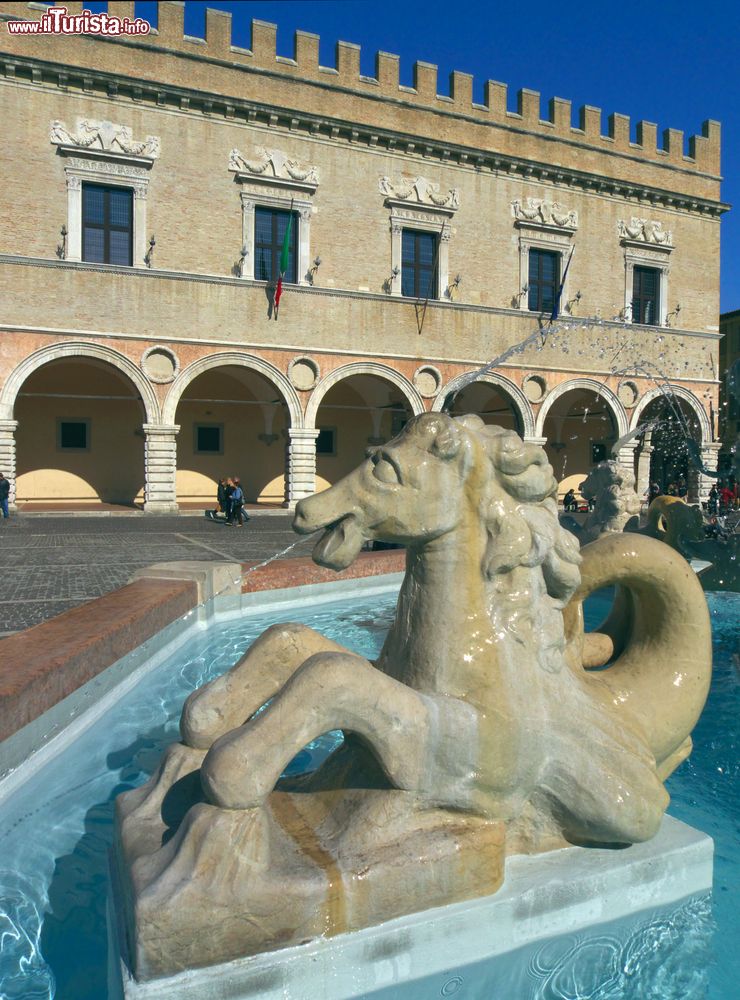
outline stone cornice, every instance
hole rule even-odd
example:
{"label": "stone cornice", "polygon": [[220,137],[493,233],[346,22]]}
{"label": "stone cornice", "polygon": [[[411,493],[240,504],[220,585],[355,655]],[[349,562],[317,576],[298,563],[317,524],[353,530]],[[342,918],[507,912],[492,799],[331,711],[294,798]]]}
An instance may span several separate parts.
{"label": "stone cornice", "polygon": [[[227,276],[132,267],[31,257],[0,253],[0,264],[19,265],[85,272],[99,272],[140,279],[169,280],[232,286],[248,289],[263,289],[267,282]],[[412,306],[416,300],[380,293],[290,284],[290,294],[325,296],[386,303],[389,307]],[[537,320],[537,314],[524,313],[519,309],[489,306],[445,300],[429,300],[426,306],[430,309],[441,309],[516,317],[520,319],[529,316],[534,324]],[[630,329],[657,332],[662,336],[682,336],[718,340],[724,335],[718,332],[692,331],[675,327],[659,327],[630,324]],[[624,329],[624,323],[592,317],[595,324],[607,329]],[[574,317],[574,322],[582,323],[585,317]]]}
{"label": "stone cornice", "polygon": [[[66,92],[131,99],[138,104],[200,114],[241,124],[252,124],[275,129],[277,134],[291,132],[325,140],[335,140],[465,168],[522,178],[527,181],[550,184],[599,195],[621,198],[628,202],[717,218],[731,206],[720,201],[707,199],[555,165],[438,141],[404,133],[277,107],[227,96],[113,74],[94,69],[83,68],[20,56],[0,54],[0,67],[6,79],[33,85],[57,86]],[[615,151],[609,154],[644,164],[644,159]],[[578,143],[555,136],[544,136],[549,141],[564,142],[581,149]],[[682,174],[681,167],[666,162],[659,167]],[[479,125],[479,120],[459,112],[448,112]],[[719,178],[691,170],[690,177],[704,176],[714,181]],[[180,58],[194,58],[186,53],[172,51]],[[526,128],[507,127],[525,134],[530,134]],[[254,69],[261,74],[270,75],[270,70]],[[126,46],[140,44],[130,40]]]}

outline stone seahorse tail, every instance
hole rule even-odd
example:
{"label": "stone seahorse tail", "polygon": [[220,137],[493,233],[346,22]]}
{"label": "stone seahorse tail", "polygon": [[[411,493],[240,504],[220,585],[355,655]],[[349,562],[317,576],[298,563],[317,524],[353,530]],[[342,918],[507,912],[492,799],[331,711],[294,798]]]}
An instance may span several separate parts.
{"label": "stone seahorse tail", "polygon": [[[613,695],[617,712],[625,711],[638,720],[646,733],[662,778],[671,772],[690,751],[690,734],[705,704],[711,678],[711,625],[706,601],[697,576],[682,556],[660,541],[631,533],[614,533],[599,538],[582,549],[582,582],[564,612],[566,635],[570,654],[587,668],[613,661],[599,676]],[[582,602],[592,591],[617,584],[617,599],[609,617],[596,632],[583,636]]]}

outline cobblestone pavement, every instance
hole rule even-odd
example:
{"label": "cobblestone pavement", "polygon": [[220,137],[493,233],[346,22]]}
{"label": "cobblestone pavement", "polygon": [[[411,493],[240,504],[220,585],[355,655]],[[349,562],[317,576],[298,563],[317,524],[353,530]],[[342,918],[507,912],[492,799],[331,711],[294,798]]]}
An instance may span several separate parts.
{"label": "cobblestone pavement", "polygon": [[243,528],[229,527],[201,516],[115,516],[105,517],[13,516],[6,520],[0,519],[0,636],[27,628],[126,584],[137,569],[157,562],[183,560],[205,560],[224,559],[243,562],[264,560],[295,542],[299,543],[285,557],[310,554],[315,539],[298,537],[291,529],[291,514],[254,515]]}

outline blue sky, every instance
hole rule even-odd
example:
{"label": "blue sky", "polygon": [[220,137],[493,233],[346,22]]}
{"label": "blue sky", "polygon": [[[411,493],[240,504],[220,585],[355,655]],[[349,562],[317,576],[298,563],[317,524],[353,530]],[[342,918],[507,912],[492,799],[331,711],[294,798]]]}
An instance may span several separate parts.
{"label": "blue sky", "polygon": [[[301,29],[321,35],[320,58],[322,65],[334,66],[334,44],[339,39],[362,45],[361,72],[373,76],[375,52],[381,49],[401,56],[401,82],[411,84],[413,64],[417,59],[439,65],[439,92],[447,92],[447,79],[453,68],[475,74],[474,99],[481,100],[484,81],[491,78],[508,84],[510,109],[514,110],[517,90],[524,87],[541,92],[543,110],[552,95],[572,100],[575,124],[582,103],[603,109],[602,132],[611,111],[630,115],[633,129],[640,118],[658,124],[659,137],[665,127],[681,128],[687,136],[700,132],[703,119],[718,119],[723,125],[722,199],[739,206],[722,217],[722,312],[740,308],[740,88],[737,81],[738,37],[740,6],[736,0],[710,0],[700,3],[677,0],[622,0],[618,3],[576,0],[558,3],[530,0],[526,3],[466,0],[454,4],[440,0],[248,0],[240,2],[190,2],[186,3],[186,33],[203,36],[206,6],[232,11],[234,20],[234,44],[249,47],[252,17],[278,24],[278,54],[293,56],[293,31]],[[156,3],[136,3],[137,14],[156,22]]]}

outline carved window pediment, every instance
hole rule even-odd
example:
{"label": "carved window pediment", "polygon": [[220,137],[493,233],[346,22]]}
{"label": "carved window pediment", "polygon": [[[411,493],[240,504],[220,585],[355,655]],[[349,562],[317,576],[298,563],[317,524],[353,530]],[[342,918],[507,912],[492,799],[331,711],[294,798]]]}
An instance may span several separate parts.
{"label": "carved window pediment", "polygon": [[518,228],[525,228],[545,232],[561,233],[569,236],[573,234],[578,226],[578,213],[574,210],[568,210],[558,202],[528,197],[524,199],[515,199],[511,205],[512,215]]}
{"label": "carved window pediment", "polygon": [[395,179],[385,176],[379,178],[379,190],[384,196],[387,207],[423,211],[450,215],[458,209],[460,204],[459,188],[451,188],[446,191],[441,190],[441,186],[421,176],[404,175]]}
{"label": "carved window pediment", "polygon": [[627,222],[623,220],[618,220],[618,234],[622,245],[636,248],[640,250],[648,248],[654,251],[669,253],[674,249],[672,232],[664,229],[661,222],[650,220],[646,218],[633,217]]}
{"label": "carved window pediment", "polygon": [[319,173],[316,166],[303,163],[290,157],[282,150],[257,146],[255,159],[246,158],[236,147],[230,151],[229,170],[237,174],[237,180],[244,184],[257,186],[258,190],[268,187],[279,190],[283,195],[286,190],[295,190],[304,194],[314,194],[319,184]]}
{"label": "carved window pediment", "polygon": [[111,162],[124,162],[150,167],[160,154],[160,137],[150,135],[139,141],[134,139],[132,131],[129,127],[107,121],[100,121],[84,118],[77,118],[74,131],[67,128],[61,120],[54,120],[50,126],[50,143],[55,145],[61,155],[105,160]]}

